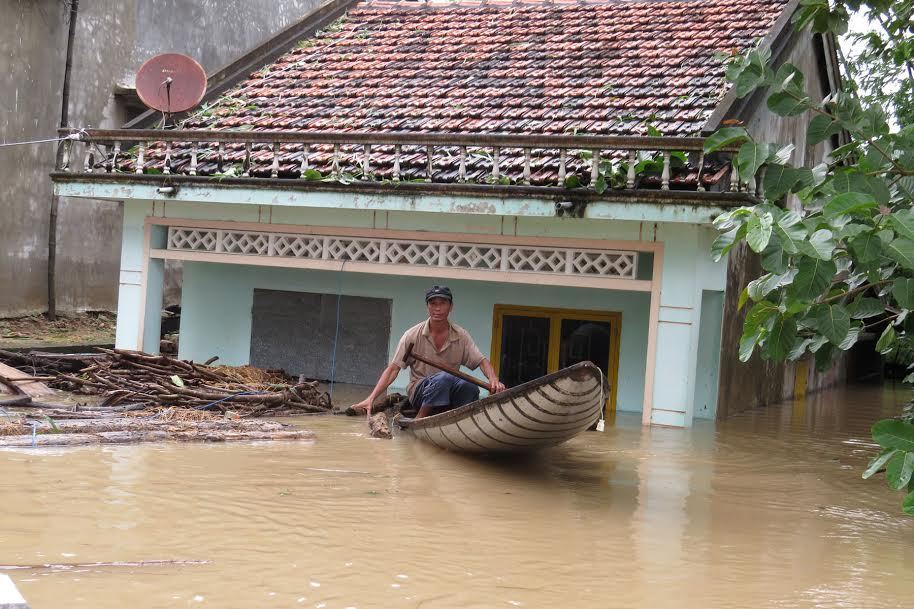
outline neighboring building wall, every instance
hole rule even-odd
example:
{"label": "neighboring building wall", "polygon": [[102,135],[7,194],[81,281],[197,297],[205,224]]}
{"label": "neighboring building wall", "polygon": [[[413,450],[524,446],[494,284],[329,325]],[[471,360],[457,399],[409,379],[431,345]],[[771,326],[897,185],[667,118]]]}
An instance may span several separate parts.
{"label": "neighboring building wall", "polygon": [[[738,360],[739,342],[748,305],[741,311],[737,310],[738,297],[748,283],[763,273],[758,256],[743,244],[731,250],[728,259],[728,271],[721,351],[721,369],[717,418],[723,418],[734,413],[790,398],[794,395],[797,363],[781,364],[763,360],[757,353],[746,364]],[[823,161],[831,147],[827,142],[814,147],[806,145],[806,130],[809,116],[786,118],[775,115],[766,108],[764,96],[758,96],[745,112],[747,129],[760,140],[786,144],[793,143],[796,147],[792,161],[796,165],[811,167]],[[785,50],[785,61],[796,65],[806,76],[807,90],[814,99],[821,100],[828,85],[821,78],[820,56],[815,52],[812,36],[808,32],[796,37],[792,45]],[[826,387],[842,380],[841,368],[824,373],[818,373],[813,366],[808,366],[808,379],[803,386],[810,391]]]}
{"label": "neighboring building wall", "polygon": [[[165,51],[186,53],[199,60],[209,74],[313,11],[322,0],[99,0],[80,4],[75,40],[71,92],[70,125],[118,128],[126,118],[112,94],[116,84],[132,85],[135,72],[147,58]],[[48,138],[56,133],[60,114],[60,97],[67,37],[68,3],[57,0],[0,0],[0,57],[5,58],[7,84],[0,92],[0,140],[7,142]],[[0,149],[0,175],[3,181],[0,271],[0,317],[45,311],[47,302],[47,250],[48,218],[52,188],[47,174],[53,170],[55,151],[53,143]],[[57,293],[59,310],[112,309],[116,307],[122,210],[118,203],[61,198],[58,225]]]}

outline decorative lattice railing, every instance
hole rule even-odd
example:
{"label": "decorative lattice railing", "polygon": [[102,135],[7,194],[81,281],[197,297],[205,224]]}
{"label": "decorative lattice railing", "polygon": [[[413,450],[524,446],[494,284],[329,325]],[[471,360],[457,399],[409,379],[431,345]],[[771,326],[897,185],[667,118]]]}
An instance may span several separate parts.
{"label": "decorative lattice railing", "polygon": [[702,138],[666,137],[624,137],[576,135],[513,135],[425,133],[364,133],[155,130],[83,130],[69,135],[58,171],[74,173],[211,177],[220,180],[236,178],[293,181],[358,183],[373,182],[411,182],[553,187],[557,189],[605,192],[643,189],[728,192],[755,195],[761,180],[741,181],[732,168],[736,151],[728,148],[705,157]]}
{"label": "decorative lattice railing", "polygon": [[178,251],[313,260],[371,263],[382,265],[408,265],[449,269],[557,274],[569,276],[637,279],[637,252],[625,251],[515,245],[507,245],[372,238],[366,237],[293,234],[239,230],[178,227],[168,227],[167,250]]}

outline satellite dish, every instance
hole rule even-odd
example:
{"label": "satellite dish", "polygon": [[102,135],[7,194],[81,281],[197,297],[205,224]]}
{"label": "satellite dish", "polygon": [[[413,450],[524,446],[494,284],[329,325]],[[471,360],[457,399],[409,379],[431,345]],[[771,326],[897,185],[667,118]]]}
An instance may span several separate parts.
{"label": "satellite dish", "polygon": [[185,55],[174,53],[168,53],[155,56],[146,61],[140,68],[135,78],[137,95],[146,106],[167,114],[181,112],[191,109],[201,101],[206,90],[207,78],[202,66],[193,59]]}

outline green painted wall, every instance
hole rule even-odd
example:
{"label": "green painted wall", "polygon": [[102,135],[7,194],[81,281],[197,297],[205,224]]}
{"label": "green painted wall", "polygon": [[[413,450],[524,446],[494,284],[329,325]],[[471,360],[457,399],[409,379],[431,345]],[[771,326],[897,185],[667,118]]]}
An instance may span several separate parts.
{"label": "green painted wall", "polygon": [[[390,340],[391,355],[403,331],[425,318],[424,291],[433,283],[447,283],[455,292],[455,308],[451,319],[469,331],[487,356],[491,349],[493,308],[495,304],[508,304],[621,312],[623,321],[621,335],[619,381],[617,404],[619,410],[640,411],[642,407],[649,308],[649,294],[577,288],[562,288],[398,276],[200,263],[184,263],[180,357],[202,361],[218,354],[221,363],[235,365],[246,364],[249,357],[253,292],[255,288],[265,289],[329,293],[392,299],[392,334]],[[405,372],[395,382],[394,389],[403,390],[407,381]]]}

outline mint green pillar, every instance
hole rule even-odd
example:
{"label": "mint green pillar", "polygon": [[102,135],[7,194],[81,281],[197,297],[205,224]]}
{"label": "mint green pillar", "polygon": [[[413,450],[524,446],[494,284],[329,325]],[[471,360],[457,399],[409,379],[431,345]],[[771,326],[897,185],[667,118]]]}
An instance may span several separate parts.
{"label": "mint green pillar", "polygon": [[115,344],[117,348],[128,349],[141,349],[140,330],[140,311],[146,296],[142,293],[142,278],[144,262],[144,220],[147,215],[151,215],[152,207],[150,202],[144,201],[128,200],[124,204],[121,258],[119,280],[117,320]]}
{"label": "mint green pillar", "polygon": [[659,316],[656,331],[656,350],[651,418],[652,424],[682,427],[690,426],[695,414],[696,378],[700,376],[704,382],[716,382],[718,360],[711,358],[699,362],[698,354],[701,334],[702,298],[703,290],[724,290],[726,278],[726,264],[711,262],[710,247],[715,235],[714,230],[700,225],[665,224],[658,227],[658,239],[664,242]]}

